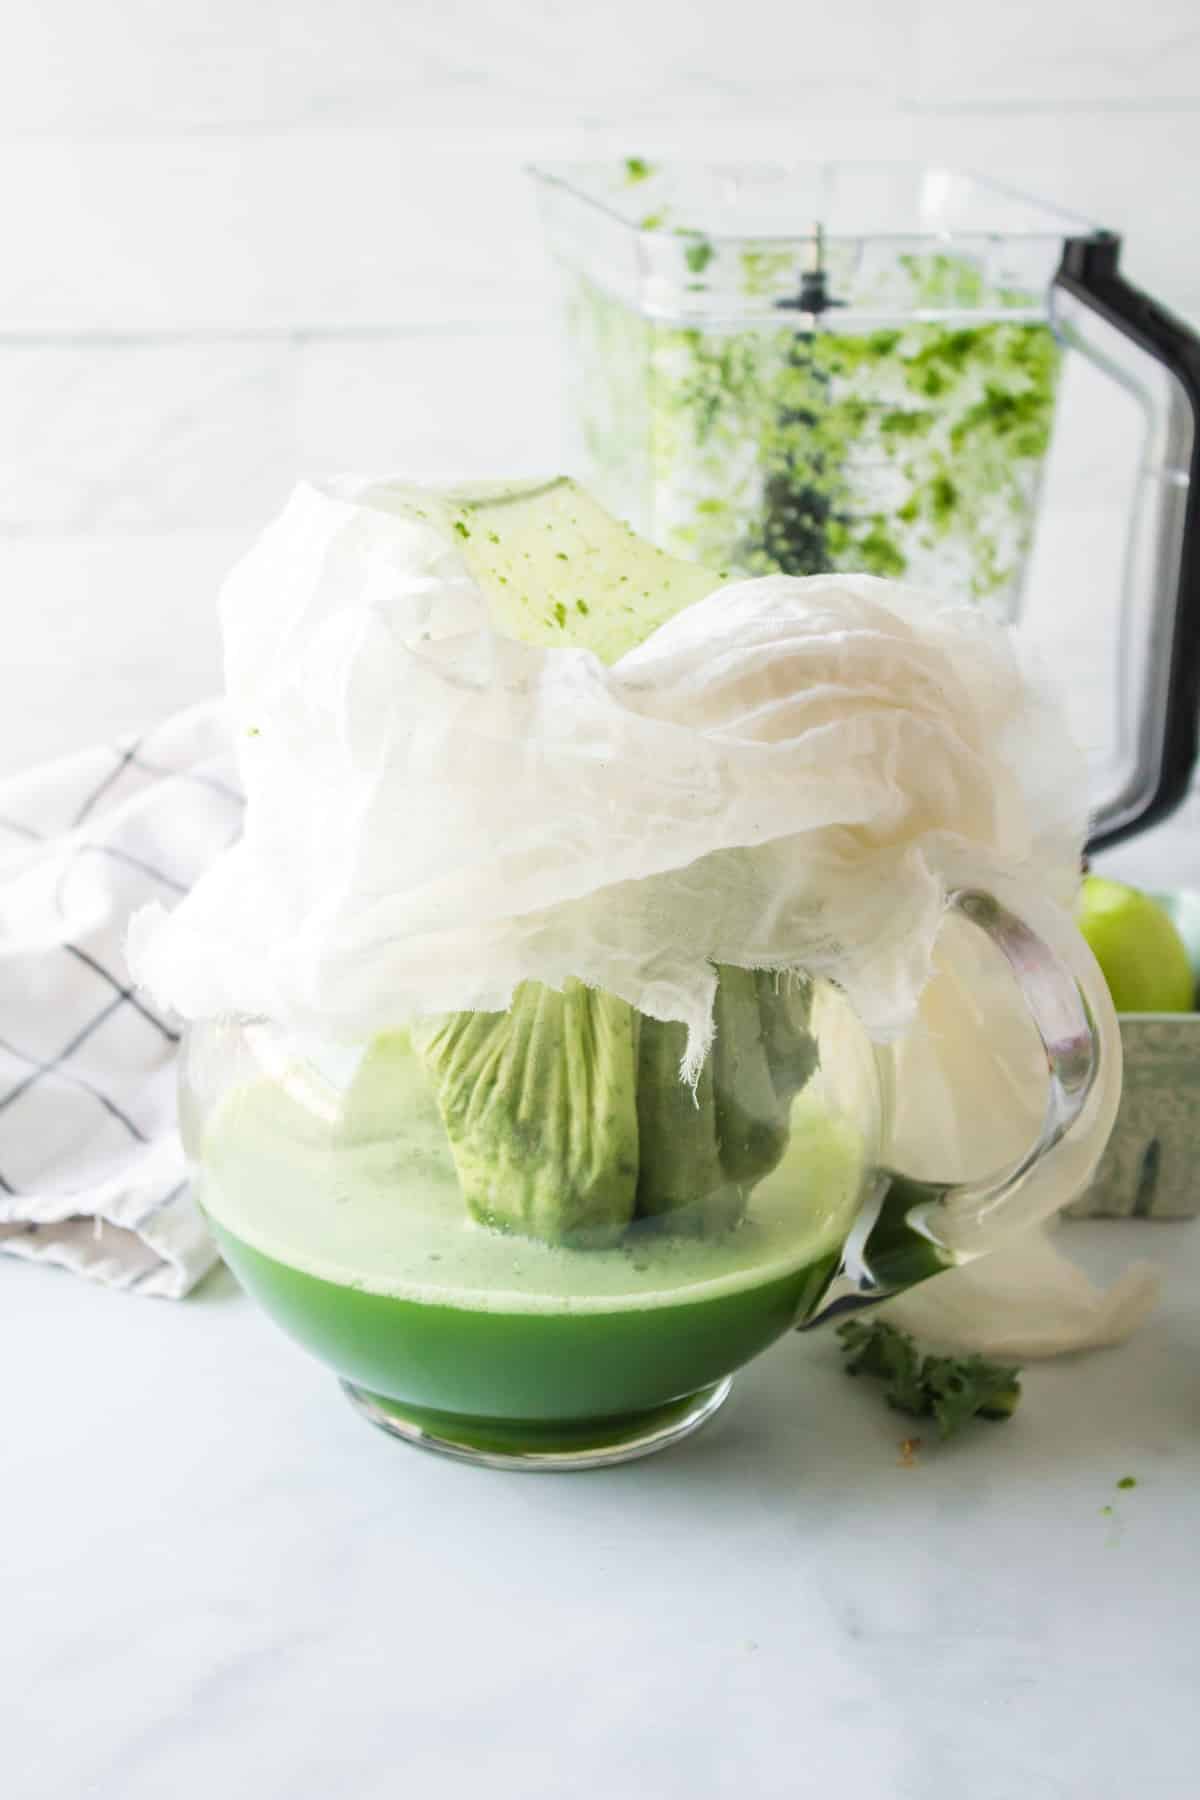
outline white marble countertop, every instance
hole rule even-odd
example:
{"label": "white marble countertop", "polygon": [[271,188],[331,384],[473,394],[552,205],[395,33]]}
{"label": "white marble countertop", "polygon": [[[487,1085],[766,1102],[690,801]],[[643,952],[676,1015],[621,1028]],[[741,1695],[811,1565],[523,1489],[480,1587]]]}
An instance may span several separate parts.
{"label": "white marble countertop", "polygon": [[692,1441],[640,1464],[570,1476],[473,1470],[400,1445],[356,1419],[326,1374],[283,1338],[220,1271],[186,1303],[141,1302],[25,1265],[0,1266],[5,1403],[0,1462],[6,1597],[0,1641],[3,1789],[16,1800],[308,1800],[486,1793],[490,1800],[769,1797],[834,1791],[871,1800],[1097,1800],[1188,1795],[1200,1581],[1200,1225],[1092,1224],[1065,1227],[1092,1270],[1109,1274],[1142,1253],[1166,1265],[1166,1294],[1158,1315],[1126,1348],[1030,1367],[1018,1417],[898,1462],[906,1422],[841,1374],[831,1336],[789,1337],[742,1375],[724,1412]]}

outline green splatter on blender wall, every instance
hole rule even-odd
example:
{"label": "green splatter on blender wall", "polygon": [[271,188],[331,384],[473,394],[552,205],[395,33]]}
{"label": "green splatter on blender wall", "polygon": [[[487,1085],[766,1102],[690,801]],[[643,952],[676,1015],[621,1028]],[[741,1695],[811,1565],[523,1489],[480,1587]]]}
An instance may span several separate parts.
{"label": "green splatter on blender wall", "polygon": [[[714,565],[803,574],[838,568],[920,580],[932,559],[978,601],[1003,601],[1029,547],[1040,471],[1049,441],[1060,352],[1048,323],[1033,316],[1033,297],[1008,291],[985,294],[980,273],[962,258],[940,255],[899,259],[910,283],[909,313],[901,322],[867,330],[845,328],[833,308],[815,321],[795,314],[734,327],[678,325],[646,317],[580,276],[573,281],[568,308],[576,355],[577,405],[589,478],[608,503],[635,514],[665,549]],[[741,249],[738,292],[758,300],[780,290],[792,264],[792,251]],[[686,266],[698,275],[710,270],[717,253],[702,235],[684,232]]]}

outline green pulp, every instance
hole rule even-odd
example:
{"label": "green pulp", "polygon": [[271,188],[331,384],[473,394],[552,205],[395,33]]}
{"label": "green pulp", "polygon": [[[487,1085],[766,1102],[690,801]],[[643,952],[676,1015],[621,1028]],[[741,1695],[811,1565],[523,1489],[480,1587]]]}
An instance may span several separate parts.
{"label": "green pulp", "polygon": [[[931,298],[955,309],[953,319],[912,318],[865,330],[831,309],[814,323],[688,326],[647,318],[580,276],[569,287],[568,324],[573,350],[574,409],[582,439],[584,477],[605,503],[629,517],[665,549],[715,568],[803,575],[838,569],[926,581],[1002,607],[1011,602],[1030,543],[1040,475],[1050,437],[1060,353],[1051,328],[1022,294],[985,295],[969,269],[947,258],[913,267],[914,309]],[[744,290],[752,294],[762,277],[751,251],[745,251]],[[690,248],[699,262],[703,240]]]}

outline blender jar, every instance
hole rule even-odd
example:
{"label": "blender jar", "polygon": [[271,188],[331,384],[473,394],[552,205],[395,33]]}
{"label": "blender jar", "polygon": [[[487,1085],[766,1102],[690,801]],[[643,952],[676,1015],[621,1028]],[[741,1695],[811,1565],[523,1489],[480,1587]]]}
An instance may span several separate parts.
{"label": "blender jar", "polygon": [[1117,273],[1118,240],[1082,221],[956,171],[902,165],[652,164],[636,159],[535,169],[546,227],[563,272],[574,468],[600,499],[665,549],[713,567],[804,575],[840,568],[906,580],[968,598],[1010,619],[1023,616],[1043,479],[1061,432],[1066,363],[1081,363],[1116,389],[1128,411],[1118,598],[1089,614],[1090,649],[1077,686],[1088,702],[1085,729],[1094,793],[1094,848],[1142,828],[1183,798],[1195,756],[1200,577],[1194,473],[1200,342]]}

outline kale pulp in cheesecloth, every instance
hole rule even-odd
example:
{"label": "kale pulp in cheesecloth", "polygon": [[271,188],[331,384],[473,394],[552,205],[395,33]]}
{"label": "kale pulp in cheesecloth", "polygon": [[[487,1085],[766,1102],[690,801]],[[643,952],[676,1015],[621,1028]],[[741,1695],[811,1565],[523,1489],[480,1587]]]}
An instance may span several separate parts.
{"label": "kale pulp in cheesecloth", "polygon": [[637,1220],[687,1235],[719,1232],[740,1222],[753,1186],[776,1167],[787,1147],[790,1106],[817,1064],[817,1047],[809,1027],[813,989],[808,981],[723,966],[718,971],[715,1042],[694,1091],[680,1078],[686,1028],[646,1017],[613,996],[569,980],[561,993],[533,981],[520,985],[508,1012],[458,1012],[416,1024],[413,1035],[443,1119],[467,1208],[480,1223],[552,1243],[584,1248],[610,1246]]}

